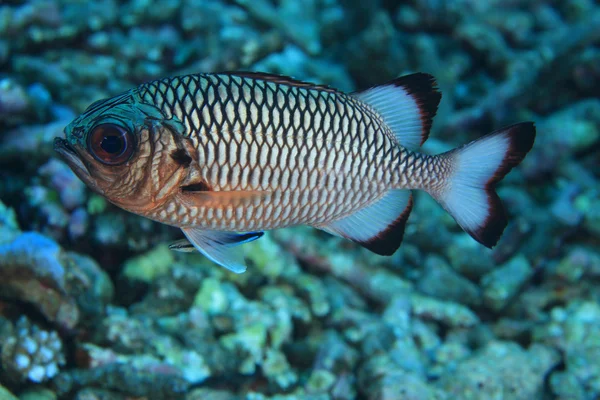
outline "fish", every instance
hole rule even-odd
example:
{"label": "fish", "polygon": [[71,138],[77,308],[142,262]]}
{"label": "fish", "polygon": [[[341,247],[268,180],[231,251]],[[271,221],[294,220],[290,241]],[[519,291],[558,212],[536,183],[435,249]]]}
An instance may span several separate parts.
{"label": "fish", "polygon": [[400,246],[413,204],[413,190],[421,190],[430,194],[474,240],[489,248],[496,245],[507,224],[507,215],[495,190],[496,184],[525,157],[533,146],[536,134],[535,122],[523,122],[504,127],[462,146],[434,156],[418,151],[428,137],[442,95],[433,76],[420,72],[398,77],[386,83],[351,93],[279,75],[255,72],[199,73],[153,80],[115,96],[93,103],[64,129],[65,138],[55,138],[54,148],[79,178],[93,190],[122,209],[159,222],[181,228],[185,238],[171,245],[172,250],[188,252],[195,249],[211,260],[237,274],[247,269],[241,245],[260,238],[268,230],[305,224],[352,241],[379,255],[392,255]]}

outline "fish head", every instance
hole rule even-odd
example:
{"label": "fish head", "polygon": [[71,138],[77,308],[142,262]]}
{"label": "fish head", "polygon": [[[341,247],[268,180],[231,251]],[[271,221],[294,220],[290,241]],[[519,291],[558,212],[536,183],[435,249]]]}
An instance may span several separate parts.
{"label": "fish head", "polygon": [[197,158],[197,154],[190,139],[184,135],[185,131],[183,124],[174,118],[168,118],[154,105],[141,102],[133,90],[122,95],[94,103],[88,109],[65,128],[65,138],[55,138],[54,148],[79,178],[93,190],[118,206],[141,215],[146,215],[167,203],[169,199],[176,195],[182,182],[188,177],[190,166]]}

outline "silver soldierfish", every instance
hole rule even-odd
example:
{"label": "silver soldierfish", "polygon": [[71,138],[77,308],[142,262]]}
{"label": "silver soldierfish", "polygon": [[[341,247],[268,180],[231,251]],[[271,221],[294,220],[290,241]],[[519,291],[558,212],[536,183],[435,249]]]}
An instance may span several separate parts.
{"label": "silver soldierfish", "polygon": [[[494,187],[514,166],[520,163],[534,143],[535,127],[530,121],[503,128],[465,146],[432,157],[414,151],[426,140],[441,97],[432,76],[421,73],[401,77],[380,86],[350,94],[284,77],[257,73],[232,74],[196,74],[152,81],[114,97],[94,103],[65,129],[66,139],[55,138],[55,148],[80,178],[94,190],[121,208],[169,225],[180,227],[193,246],[215,262],[237,273],[246,270],[243,257],[234,246],[259,238],[265,230],[301,224],[306,224],[349,239],[378,254],[391,255],[400,246],[406,222],[413,204],[411,189],[421,189],[431,194],[473,238],[489,248],[495,245],[507,224],[506,217]],[[181,240],[172,247],[184,251],[191,247]]]}

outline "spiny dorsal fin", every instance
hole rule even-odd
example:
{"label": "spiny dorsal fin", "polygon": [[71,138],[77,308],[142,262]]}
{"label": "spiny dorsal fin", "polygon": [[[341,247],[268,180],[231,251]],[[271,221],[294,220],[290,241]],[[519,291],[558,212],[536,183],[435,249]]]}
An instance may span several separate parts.
{"label": "spiny dorsal fin", "polygon": [[316,84],[295,79],[294,78],[282,75],[259,72],[243,71],[238,71],[234,72],[224,72],[223,75],[235,76],[259,80],[292,86],[301,88],[322,90],[334,93],[340,93],[339,91],[326,85]]}
{"label": "spiny dorsal fin", "polygon": [[320,229],[350,239],[373,252],[382,255],[391,255],[397,250],[402,241],[406,223],[412,208],[413,202],[411,192],[407,190],[394,189],[387,193],[375,203],[360,210],[351,215],[323,226],[314,226]]}
{"label": "spiny dorsal fin", "polygon": [[381,85],[353,94],[357,98],[374,108],[380,115],[393,132],[401,145],[410,149],[415,149],[421,146],[427,139],[442,95],[437,89],[434,77],[424,73],[416,73],[409,75],[403,76]]}

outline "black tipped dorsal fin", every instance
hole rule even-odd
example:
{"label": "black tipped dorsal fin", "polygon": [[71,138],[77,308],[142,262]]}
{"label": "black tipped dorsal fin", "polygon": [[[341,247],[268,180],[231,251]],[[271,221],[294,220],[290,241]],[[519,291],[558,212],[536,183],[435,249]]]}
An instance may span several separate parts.
{"label": "black tipped dorsal fin", "polygon": [[315,227],[351,240],[375,253],[382,255],[391,255],[397,250],[402,241],[406,223],[412,208],[413,203],[411,191],[395,189],[387,193],[375,203],[360,210],[351,215],[324,226]]}
{"label": "black tipped dorsal fin", "polygon": [[340,92],[334,88],[324,85],[299,80],[288,76],[261,72],[240,71],[238,72],[224,72],[223,75],[237,76],[239,77],[260,80],[297,87],[309,89],[316,89],[331,92]]}
{"label": "black tipped dorsal fin", "polygon": [[401,145],[411,149],[415,149],[422,145],[427,139],[442,95],[437,89],[434,77],[424,73],[416,73],[409,75],[403,76],[381,85],[353,94],[357,98],[366,103],[376,110],[393,132]]}

